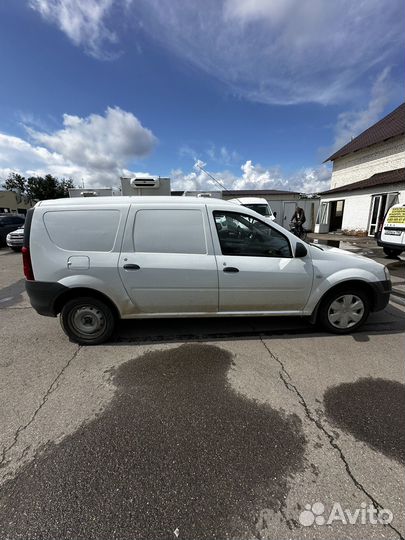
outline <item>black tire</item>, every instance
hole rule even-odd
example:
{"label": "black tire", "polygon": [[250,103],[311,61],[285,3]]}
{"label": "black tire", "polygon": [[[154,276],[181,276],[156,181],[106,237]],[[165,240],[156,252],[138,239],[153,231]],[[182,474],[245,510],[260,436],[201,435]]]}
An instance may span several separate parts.
{"label": "black tire", "polygon": [[[327,294],[321,303],[318,313],[318,322],[326,329],[330,332],[337,334],[347,334],[356,330],[364,324],[370,312],[370,301],[366,292],[352,288],[339,288]],[[339,321],[335,319],[341,317],[342,326],[339,326]],[[347,326],[344,325],[345,315],[347,316]],[[343,312],[346,308],[345,302],[347,302],[347,313]],[[333,308],[334,302],[339,309]],[[352,296],[352,301],[349,300]]]}
{"label": "black tire", "polygon": [[106,342],[111,336],[115,327],[115,317],[111,308],[104,302],[96,298],[90,297],[79,297],[68,301],[63,307],[60,316],[60,320],[62,328],[70,340],[81,345],[96,345]]}
{"label": "black tire", "polygon": [[23,248],[19,247],[11,247],[11,249],[15,252],[21,252],[21,249]]}
{"label": "black tire", "polygon": [[402,250],[393,248],[384,247],[383,250],[386,256],[390,258],[395,258],[399,256],[402,252]]}

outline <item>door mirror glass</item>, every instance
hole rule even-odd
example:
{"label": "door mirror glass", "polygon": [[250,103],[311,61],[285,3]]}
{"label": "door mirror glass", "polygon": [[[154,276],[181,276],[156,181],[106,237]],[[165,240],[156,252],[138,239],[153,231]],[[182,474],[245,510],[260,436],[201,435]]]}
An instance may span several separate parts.
{"label": "door mirror glass", "polygon": [[302,243],[298,243],[296,244],[295,253],[295,257],[299,258],[304,257],[307,255],[307,248]]}

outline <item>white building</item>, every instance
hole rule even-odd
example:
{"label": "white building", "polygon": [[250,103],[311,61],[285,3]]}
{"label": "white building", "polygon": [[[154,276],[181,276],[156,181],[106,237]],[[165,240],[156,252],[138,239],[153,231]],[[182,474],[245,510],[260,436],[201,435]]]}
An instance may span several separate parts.
{"label": "white building", "polygon": [[327,159],[333,162],[331,189],[321,194],[321,203],[314,231],[322,233],[337,231],[342,231],[349,234],[374,235],[386,212],[392,204],[405,201],[405,103],[404,103],[344,146]]}

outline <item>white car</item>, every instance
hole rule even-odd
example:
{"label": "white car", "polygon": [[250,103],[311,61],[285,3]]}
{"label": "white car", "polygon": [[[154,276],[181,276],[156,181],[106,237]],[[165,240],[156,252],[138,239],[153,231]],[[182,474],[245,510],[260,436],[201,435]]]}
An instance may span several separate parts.
{"label": "white car", "polygon": [[242,197],[238,198],[231,199],[227,202],[230,202],[244,206],[258,213],[270,221],[274,221],[275,217],[269,203],[266,199],[257,197]]}
{"label": "white car", "polygon": [[9,247],[14,251],[18,252],[22,250],[24,239],[24,227],[21,227],[7,234],[6,241],[8,247]]}
{"label": "white car", "polygon": [[388,304],[391,288],[390,276],[385,267],[369,259],[337,249],[324,249],[320,246],[304,245],[297,237],[248,208],[217,199],[173,197],[112,197],[64,199],[39,202],[28,214],[25,226],[25,244],[22,251],[27,290],[33,307],[44,316],[61,316],[62,327],[71,340],[81,344],[96,344],[104,342],[112,335],[116,321],[122,319],[175,317],[272,316],[305,316],[320,322],[330,331],[343,334],[358,329],[370,312],[383,309]]}

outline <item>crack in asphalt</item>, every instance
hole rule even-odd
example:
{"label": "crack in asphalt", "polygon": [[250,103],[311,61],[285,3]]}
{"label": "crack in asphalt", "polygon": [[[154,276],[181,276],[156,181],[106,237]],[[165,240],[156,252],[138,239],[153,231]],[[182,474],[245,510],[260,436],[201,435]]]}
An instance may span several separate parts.
{"label": "crack in asphalt", "polygon": [[[43,407],[47,401],[50,395],[58,388],[60,379],[73,360],[76,358],[81,348],[79,345],[77,349],[74,353],[62,368],[54,379],[45,393],[39,405],[35,410],[30,419],[25,425],[19,426],[14,435],[13,440],[9,446],[2,449],[2,456],[0,462],[0,469],[5,467],[7,465],[6,458],[7,454],[15,447],[22,432],[24,432],[34,421],[39,412]],[[23,458],[24,453],[25,449],[22,455],[18,461]]]}
{"label": "crack in asphalt", "polygon": [[[293,382],[291,376],[285,367],[284,363],[271,351],[261,336],[260,340],[270,356],[280,365],[281,369],[279,376],[287,390],[295,393],[305,412],[306,417],[326,436],[332,448],[338,452],[340,458],[344,464],[347,473],[357,489],[367,496],[377,511],[381,510],[384,508],[366,489],[355,477],[345,456],[342,450],[336,441],[334,436],[330,434],[320,421],[311,412],[309,407],[301,393]],[[391,524],[383,524],[398,534],[400,540],[405,540],[404,535]]]}
{"label": "crack in asphalt", "polygon": [[25,464],[17,476],[3,485],[0,495],[0,525],[2,539],[56,539],[68,536],[83,539],[167,539],[173,536],[173,530],[180,529],[182,538],[254,538],[258,514],[266,509],[278,514],[289,488],[289,479],[303,467],[306,440],[300,428],[302,421],[296,414],[290,415],[242,395],[231,386],[227,377],[235,357],[230,351],[211,345],[190,344],[168,349],[152,349],[110,370],[112,383],[117,387],[114,396],[102,413],[58,443],[47,446],[38,458]]}

